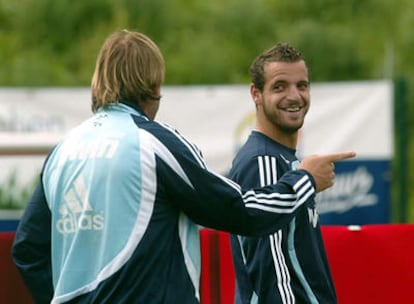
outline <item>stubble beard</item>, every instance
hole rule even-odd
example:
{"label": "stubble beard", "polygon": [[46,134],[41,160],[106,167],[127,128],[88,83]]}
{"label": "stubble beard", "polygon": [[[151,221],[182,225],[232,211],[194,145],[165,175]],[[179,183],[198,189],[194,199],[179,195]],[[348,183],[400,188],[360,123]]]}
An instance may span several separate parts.
{"label": "stubble beard", "polygon": [[[263,108],[263,109],[266,119],[271,123],[274,128],[284,133],[289,135],[293,135],[298,132],[299,129],[303,126],[304,122],[304,117],[302,117],[300,122],[296,123],[292,123],[284,122],[283,119],[280,119],[279,115],[277,115],[271,111],[268,111],[266,107]],[[280,111],[282,110],[277,110]]]}

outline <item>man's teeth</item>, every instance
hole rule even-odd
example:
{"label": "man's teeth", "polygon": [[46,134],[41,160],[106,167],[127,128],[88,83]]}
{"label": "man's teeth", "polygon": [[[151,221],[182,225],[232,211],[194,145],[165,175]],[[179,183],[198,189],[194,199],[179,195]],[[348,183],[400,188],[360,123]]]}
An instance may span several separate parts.
{"label": "man's teeth", "polygon": [[292,107],[285,109],[289,112],[296,112],[300,110],[300,107]]}

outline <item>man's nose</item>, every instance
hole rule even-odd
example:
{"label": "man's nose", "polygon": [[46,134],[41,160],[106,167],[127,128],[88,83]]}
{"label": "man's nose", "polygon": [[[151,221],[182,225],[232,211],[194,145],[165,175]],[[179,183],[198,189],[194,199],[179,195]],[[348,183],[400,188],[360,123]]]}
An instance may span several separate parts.
{"label": "man's nose", "polygon": [[289,86],[287,94],[288,99],[293,100],[299,100],[301,97],[299,89],[296,86],[292,85],[293,86]]}

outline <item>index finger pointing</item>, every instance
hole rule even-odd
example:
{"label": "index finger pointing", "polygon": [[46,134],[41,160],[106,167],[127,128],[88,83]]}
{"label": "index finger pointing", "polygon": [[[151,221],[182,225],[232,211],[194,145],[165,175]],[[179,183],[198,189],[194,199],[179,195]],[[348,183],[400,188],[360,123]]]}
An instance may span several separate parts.
{"label": "index finger pointing", "polygon": [[350,152],[343,152],[330,154],[326,155],[327,160],[331,161],[332,162],[339,161],[355,157],[356,155],[357,154],[353,151],[348,151]]}

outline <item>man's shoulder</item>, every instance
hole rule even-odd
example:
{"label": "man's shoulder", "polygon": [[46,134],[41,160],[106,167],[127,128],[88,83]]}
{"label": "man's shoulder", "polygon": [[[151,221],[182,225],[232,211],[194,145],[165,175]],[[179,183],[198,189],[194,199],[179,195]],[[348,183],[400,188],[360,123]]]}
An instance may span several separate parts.
{"label": "man's shoulder", "polygon": [[247,140],[238,150],[235,156],[234,160],[242,160],[247,161],[250,159],[255,159],[260,156],[279,157],[281,153],[284,153],[284,150],[281,145],[276,142],[270,140],[266,137],[257,132],[251,134]]}

